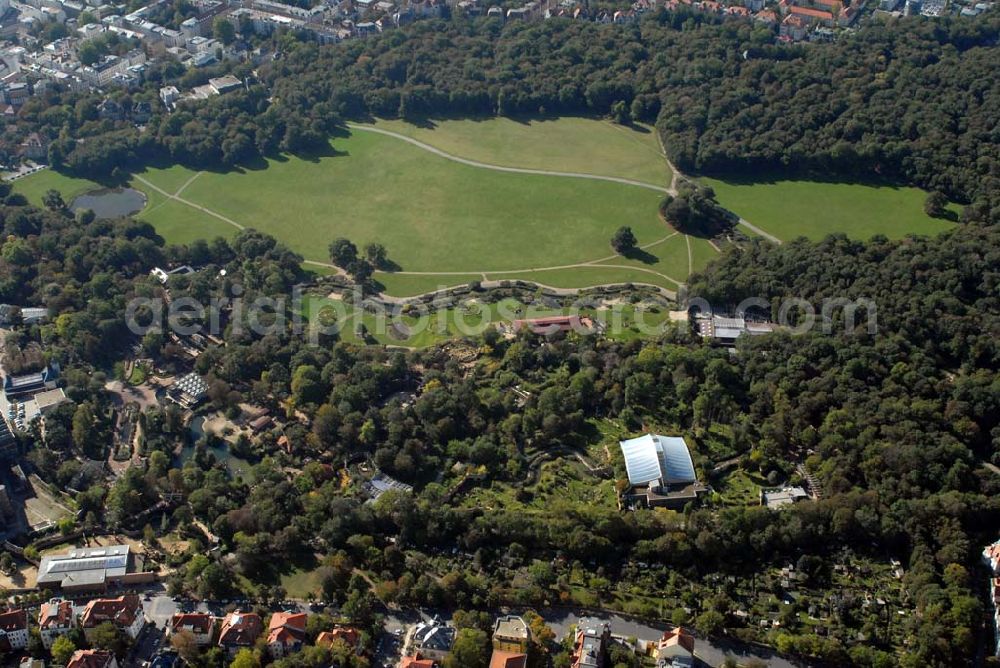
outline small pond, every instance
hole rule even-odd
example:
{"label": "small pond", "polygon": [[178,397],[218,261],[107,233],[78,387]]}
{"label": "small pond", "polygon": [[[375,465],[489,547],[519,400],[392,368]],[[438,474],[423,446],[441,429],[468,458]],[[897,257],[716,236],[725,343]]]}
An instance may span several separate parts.
{"label": "small pond", "polygon": [[106,219],[117,218],[135,213],[141,210],[146,205],[146,197],[144,193],[131,188],[116,188],[91,191],[75,198],[70,205],[70,209],[75,212],[80,210],[89,209],[93,211],[98,219]]}
{"label": "small pond", "polygon": [[[250,476],[250,462],[233,455],[225,445],[216,445],[207,448],[208,452],[214,455],[219,462],[225,465],[231,476],[246,478]],[[197,416],[191,421],[190,428],[192,439],[195,443],[205,435],[206,416]],[[178,464],[181,466],[195,455],[195,445],[183,447],[180,453]]]}

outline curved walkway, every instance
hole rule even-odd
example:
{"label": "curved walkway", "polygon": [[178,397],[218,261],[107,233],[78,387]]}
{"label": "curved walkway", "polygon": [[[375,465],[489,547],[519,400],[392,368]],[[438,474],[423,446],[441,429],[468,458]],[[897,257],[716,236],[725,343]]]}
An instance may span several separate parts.
{"label": "curved walkway", "polygon": [[574,172],[567,172],[502,166],[468,159],[453,155],[426,143],[396,132],[364,125],[347,122],[349,129],[385,135],[406,142],[446,159],[469,166],[503,172],[522,174],[576,178],[605,181],[645,188],[667,194],[671,192],[668,187],[626,178]]}
{"label": "curved walkway", "polygon": [[[216,212],[181,197],[177,193],[172,194],[162,189],[143,177],[136,174],[132,177],[140,182],[171,200],[177,201],[223,221],[235,227],[240,230],[246,229],[245,226],[235,221]],[[181,190],[197,177],[197,174],[182,186]]]}
{"label": "curved walkway", "polygon": [[[671,170],[672,177],[670,186],[662,186],[642,181],[626,178],[574,172],[567,172],[537,169],[511,167],[482,162],[453,155],[431,145],[397,132],[371,126],[348,122],[346,126],[353,130],[379,134],[403,141],[446,159],[469,166],[510,173],[587,179],[611,182],[644,188],[675,196],[677,192],[677,184],[682,175],[666,156],[665,151],[660,151]],[[782,243],[780,239],[740,217],[738,222],[756,234],[778,245]]]}

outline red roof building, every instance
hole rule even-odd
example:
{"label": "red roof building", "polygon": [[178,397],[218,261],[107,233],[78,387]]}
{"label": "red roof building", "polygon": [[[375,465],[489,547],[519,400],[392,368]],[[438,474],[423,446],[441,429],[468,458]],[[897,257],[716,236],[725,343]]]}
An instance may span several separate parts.
{"label": "red roof building", "polygon": [[542,335],[549,335],[557,332],[580,331],[590,331],[593,327],[593,321],[588,317],[581,317],[577,315],[562,315],[556,316],[517,320],[513,321],[513,330],[517,332],[526,327],[535,334]]}
{"label": "red roof building", "polygon": [[269,621],[267,643],[270,654],[274,658],[280,658],[291,652],[298,651],[302,646],[306,637],[306,629],[307,615],[303,613],[274,612]]}
{"label": "red roof building", "polygon": [[65,668],[118,668],[118,663],[113,653],[106,650],[91,650],[79,650],[74,653]]}
{"label": "red roof building", "polygon": [[0,613],[0,650],[8,651],[26,648],[28,643],[28,616],[26,611],[22,609],[13,609]]}
{"label": "red roof building", "polygon": [[176,613],[171,618],[169,627],[171,635],[181,632],[190,632],[198,645],[203,646],[210,644],[212,640],[214,627],[214,618],[209,613]]}
{"label": "red roof building", "polygon": [[80,618],[81,625],[88,640],[94,628],[105,622],[111,622],[134,640],[145,625],[145,618],[141,600],[137,594],[128,594],[115,598],[104,598],[90,600]]}
{"label": "red roof building", "polygon": [[218,645],[226,649],[228,653],[234,654],[241,648],[251,647],[263,631],[263,624],[258,614],[235,611],[224,617],[219,634]]}
{"label": "red roof building", "polygon": [[834,17],[830,12],[826,11],[803,7],[793,6],[789,8],[790,15],[798,16],[810,21],[818,21],[828,25],[832,25],[834,21]]}
{"label": "red roof building", "polygon": [[492,653],[489,668],[525,668],[527,659],[527,655],[522,653],[518,653],[494,649]]}
{"label": "red roof building", "polygon": [[403,658],[400,664],[400,668],[436,668],[435,662],[429,659],[423,659],[419,653],[413,656],[403,657]]}
{"label": "red roof building", "polygon": [[316,645],[323,646],[331,645],[339,641],[344,643],[349,647],[354,649],[358,648],[361,638],[360,632],[356,629],[348,627],[337,627],[329,631],[320,632],[316,640]]}
{"label": "red roof building", "polygon": [[46,649],[50,649],[56,637],[67,634],[74,627],[74,615],[72,605],[70,601],[55,598],[45,603],[41,604],[38,621],[42,643]]}

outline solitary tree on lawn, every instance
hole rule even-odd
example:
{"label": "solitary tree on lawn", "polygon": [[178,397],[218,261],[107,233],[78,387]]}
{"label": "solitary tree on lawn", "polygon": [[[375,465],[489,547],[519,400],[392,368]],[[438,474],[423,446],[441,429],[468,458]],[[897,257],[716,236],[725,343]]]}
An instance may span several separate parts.
{"label": "solitary tree on lawn", "polygon": [[611,240],[611,246],[618,254],[624,254],[634,249],[637,243],[636,237],[630,227],[626,226],[622,226],[616,231]]}

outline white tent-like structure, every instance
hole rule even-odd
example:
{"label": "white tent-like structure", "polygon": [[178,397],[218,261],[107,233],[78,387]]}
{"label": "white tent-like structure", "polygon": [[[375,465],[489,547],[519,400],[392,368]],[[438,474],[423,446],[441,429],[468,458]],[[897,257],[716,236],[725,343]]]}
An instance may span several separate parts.
{"label": "white tent-like structure", "polygon": [[687,444],[682,437],[670,437],[653,434],[646,434],[639,437],[622,441],[620,445],[625,461],[629,482],[633,486],[647,485],[658,483],[654,486],[682,485],[697,482],[693,464]]}

